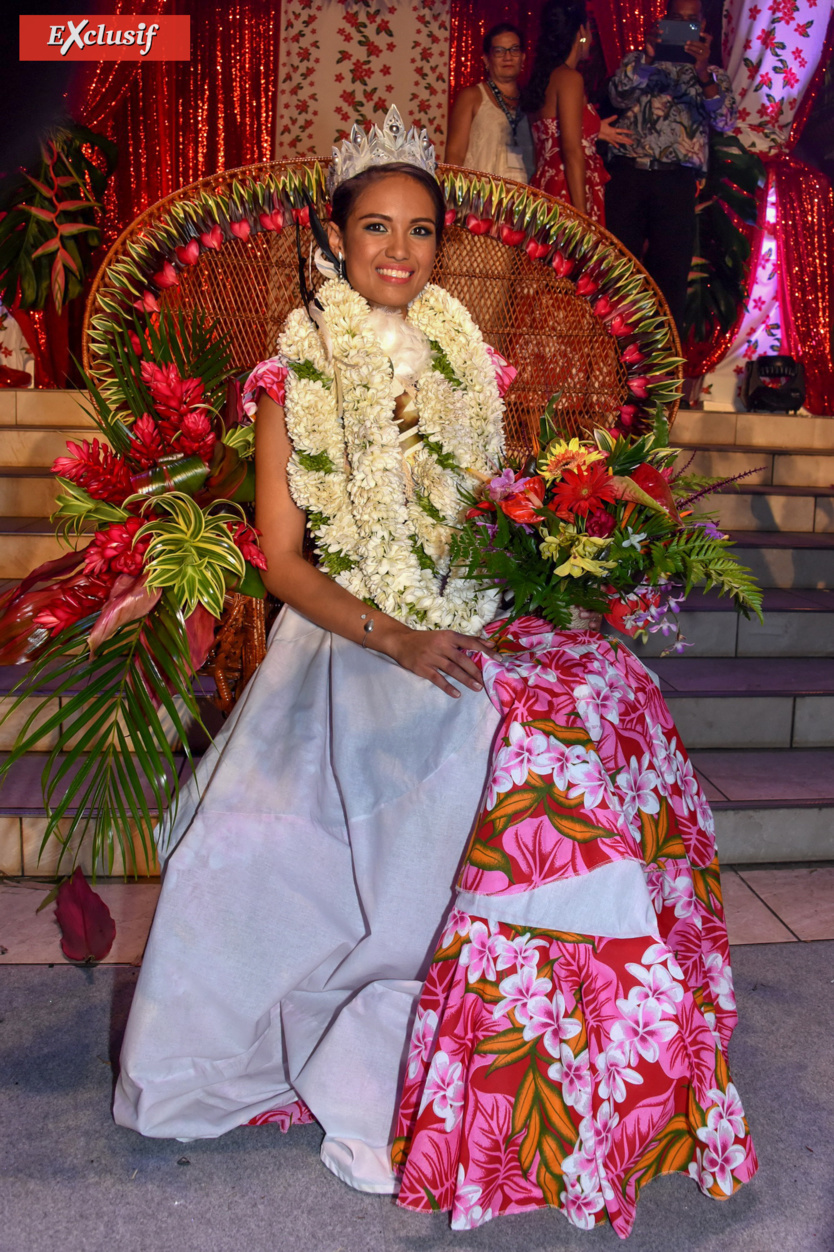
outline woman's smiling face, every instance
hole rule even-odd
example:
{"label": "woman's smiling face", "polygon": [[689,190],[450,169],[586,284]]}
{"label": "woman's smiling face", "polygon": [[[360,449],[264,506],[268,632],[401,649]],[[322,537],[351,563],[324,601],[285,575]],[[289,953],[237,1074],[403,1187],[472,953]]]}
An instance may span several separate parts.
{"label": "woman's smiling face", "polygon": [[403,173],[393,173],[370,182],[357,196],[343,232],[332,221],[328,226],[332,247],[344,255],[348,279],[355,290],[373,305],[404,310],[428,282],[434,263],[437,245],[435,207],[429,192],[414,179]]}

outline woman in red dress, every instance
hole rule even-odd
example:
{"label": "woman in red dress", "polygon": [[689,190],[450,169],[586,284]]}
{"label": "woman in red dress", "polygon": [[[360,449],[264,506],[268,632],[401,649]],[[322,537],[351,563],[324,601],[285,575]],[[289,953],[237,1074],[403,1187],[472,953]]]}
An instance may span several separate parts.
{"label": "woman in red dress", "polygon": [[596,148],[597,139],[620,145],[631,143],[631,135],[613,125],[614,118],[600,119],[594,107],[586,100],[582,76],[577,67],[590,51],[591,39],[587,23],[585,3],[574,0],[552,0],[542,10],[541,27],[531,79],[523,94],[522,107],[531,117],[537,164],[532,185],[560,199],[566,200],[597,221],[604,223],[604,185],[608,177]]}

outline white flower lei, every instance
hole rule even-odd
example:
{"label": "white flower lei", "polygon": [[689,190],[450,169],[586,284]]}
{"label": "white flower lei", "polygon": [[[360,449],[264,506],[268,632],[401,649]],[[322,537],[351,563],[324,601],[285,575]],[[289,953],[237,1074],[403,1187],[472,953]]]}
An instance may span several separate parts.
{"label": "white flower lei", "polygon": [[410,499],[394,415],[396,392],[392,366],[371,326],[369,304],[343,280],[331,279],[318,292],[322,330],[321,336],[302,309],[290,314],[278,345],[288,369],[285,415],[294,450],[288,466],[289,487],[296,504],[305,510],[321,564],[342,585],[358,597],[410,626],[475,632],[495,616],[499,593],[457,576],[449,567],[450,528],[458,524],[462,513],[461,488],[472,485],[473,475],[492,473],[502,447],[503,409],[492,366],[480,332],[463,305],[438,286],[428,285],[411,307],[407,318],[434,344],[433,361],[416,385],[417,428],[423,440],[409,460],[414,489]]}

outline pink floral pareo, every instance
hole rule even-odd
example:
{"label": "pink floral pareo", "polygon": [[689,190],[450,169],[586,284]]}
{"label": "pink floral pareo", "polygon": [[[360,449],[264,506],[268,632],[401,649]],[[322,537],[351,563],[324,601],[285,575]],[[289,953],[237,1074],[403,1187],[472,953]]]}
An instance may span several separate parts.
{"label": "pink floral pareo", "polygon": [[398,1203],[415,1210],[450,1209],[453,1229],[468,1229],[498,1216],[552,1205],[583,1230],[609,1219],[620,1237],[630,1234],[639,1188],[660,1173],[687,1173],[707,1195],[724,1199],[755,1174],[758,1162],[724,1055],[736,1018],[711,814],[661,695],[642,665],[623,647],[615,648],[594,632],[555,632],[542,621],[526,618],[501,637],[499,659],[479,658],[491,698],[504,714],[484,808],[479,816],[461,874],[461,888],[501,899],[623,859],[641,863],[657,917],[658,934],[626,939],[524,928],[452,911],[421,997],[399,1113],[394,1159],[403,1179]]}

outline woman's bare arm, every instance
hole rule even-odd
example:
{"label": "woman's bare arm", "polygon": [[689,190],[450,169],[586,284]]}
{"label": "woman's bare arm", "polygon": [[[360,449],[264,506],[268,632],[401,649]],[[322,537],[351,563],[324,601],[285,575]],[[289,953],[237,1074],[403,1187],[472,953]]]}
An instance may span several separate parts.
{"label": "woman's bare arm", "polygon": [[479,90],[477,86],[463,89],[456,98],[450,115],[445,152],[445,160],[447,164],[463,165],[468,147],[472,121],[479,108],[482,98]]}
{"label": "woman's bare arm", "polygon": [[[287,483],[287,467],[292,448],[281,407],[266,396],[259,403],[256,424],[256,521],[268,567],[263,577],[267,590],[322,628],[391,657],[403,667],[434,683],[451,696],[461,694],[446,680],[448,676],[476,690],[483,685],[478,667],[460,649],[491,650],[482,640],[450,631],[417,631],[368,606],[308,562],[302,553],[306,516],[292,499]],[[373,631],[365,635],[362,614],[374,620]]]}
{"label": "woman's bare arm", "polygon": [[563,68],[554,72],[551,81],[557,76],[555,97],[555,114],[558,120],[560,140],[566,180],[572,204],[583,213],[587,211],[586,174],[585,158],[582,141],[585,100],[583,80],[579,72]]}

